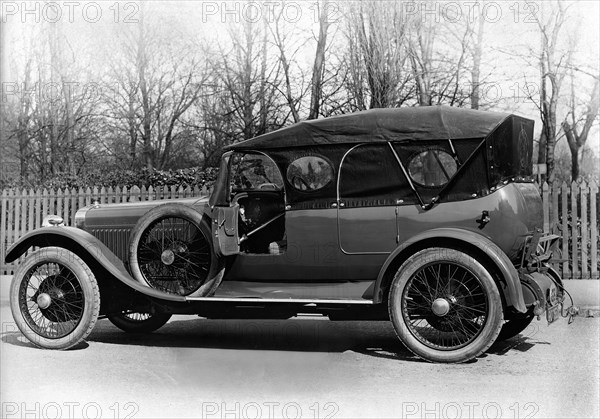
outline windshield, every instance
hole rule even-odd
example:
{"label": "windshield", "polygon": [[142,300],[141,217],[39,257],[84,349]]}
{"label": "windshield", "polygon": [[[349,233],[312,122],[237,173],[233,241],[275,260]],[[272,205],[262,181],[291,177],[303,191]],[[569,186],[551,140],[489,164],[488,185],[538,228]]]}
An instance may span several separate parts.
{"label": "windshield", "polygon": [[243,191],[260,190],[283,190],[283,180],[280,171],[273,161],[268,157],[262,154],[236,153],[232,157],[230,187],[232,193]]}

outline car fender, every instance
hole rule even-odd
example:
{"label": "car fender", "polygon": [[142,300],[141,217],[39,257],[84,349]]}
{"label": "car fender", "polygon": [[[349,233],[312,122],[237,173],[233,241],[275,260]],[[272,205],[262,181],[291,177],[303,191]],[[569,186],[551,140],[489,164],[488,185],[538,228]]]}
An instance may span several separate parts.
{"label": "car fender", "polygon": [[379,272],[374,289],[374,303],[380,303],[383,299],[383,287],[389,268],[399,268],[399,262],[404,262],[411,254],[425,247],[437,247],[441,241],[446,246],[458,245],[472,250],[478,253],[483,253],[497,268],[501,275],[501,279],[506,285],[505,289],[499,290],[504,293],[507,306],[513,306],[518,312],[525,313],[526,309],[518,273],[512,262],[502,250],[488,238],[475,232],[458,228],[438,228],[419,233],[401,244],[389,255]]}
{"label": "car fender", "polygon": [[127,271],[122,261],[102,242],[86,231],[72,227],[61,226],[59,227],[46,227],[37,229],[26,234],[10,247],[5,258],[6,263],[11,263],[20,257],[32,246],[43,248],[52,246],[61,247],[71,251],[80,257],[87,263],[92,259],[101,265],[115,278],[131,288],[150,297],[171,301],[182,302],[186,301],[185,297],[159,291],[144,285],[132,278]]}

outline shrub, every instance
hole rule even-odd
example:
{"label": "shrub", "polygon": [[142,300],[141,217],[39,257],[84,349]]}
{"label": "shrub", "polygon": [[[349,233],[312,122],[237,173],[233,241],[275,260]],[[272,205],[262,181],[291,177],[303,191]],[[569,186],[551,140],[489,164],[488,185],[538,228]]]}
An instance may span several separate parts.
{"label": "shrub", "polygon": [[0,180],[0,189],[11,188],[30,188],[65,189],[95,187],[125,187],[140,186],[153,187],[162,186],[201,187],[205,185],[209,188],[214,182],[217,175],[217,168],[201,169],[197,167],[190,168],[164,171],[144,168],[139,170],[120,169],[107,171],[98,171],[89,172],[83,175],[74,175],[61,173],[37,182],[11,179],[5,180]]}

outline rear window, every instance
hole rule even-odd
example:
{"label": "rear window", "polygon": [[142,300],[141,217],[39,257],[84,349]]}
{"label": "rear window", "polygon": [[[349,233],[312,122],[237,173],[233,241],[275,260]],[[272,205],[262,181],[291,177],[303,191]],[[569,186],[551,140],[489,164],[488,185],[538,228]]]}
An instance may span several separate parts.
{"label": "rear window", "polygon": [[422,186],[429,187],[439,187],[445,185],[457,171],[457,165],[455,160],[452,155],[443,150],[437,149],[427,149],[412,156],[409,161],[408,170],[410,176],[414,182]]}

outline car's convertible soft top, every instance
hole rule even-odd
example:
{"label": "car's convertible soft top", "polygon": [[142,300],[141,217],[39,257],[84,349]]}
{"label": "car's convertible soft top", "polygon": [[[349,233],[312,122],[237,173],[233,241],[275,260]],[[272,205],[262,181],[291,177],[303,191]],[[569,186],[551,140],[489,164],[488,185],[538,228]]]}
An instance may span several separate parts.
{"label": "car's convertible soft top", "polygon": [[[369,205],[381,204],[381,197],[395,201],[395,194],[400,190],[411,188],[418,203],[425,208],[429,208],[441,199],[452,200],[462,200],[488,194],[504,182],[514,180],[531,181],[534,121],[517,115],[444,106],[427,106],[390,109],[377,109],[322,119],[301,122],[261,136],[230,145],[227,150],[238,152],[258,151],[269,155],[279,166],[282,173],[296,159],[306,154],[326,155],[337,168],[351,148],[367,145],[375,147],[387,144],[394,149],[398,159],[404,168],[405,175],[395,175],[392,168],[397,165],[394,160],[386,168],[380,155],[365,148],[356,163],[387,175],[380,180],[381,193],[376,201],[368,200]],[[418,159],[430,152],[435,151],[430,155],[441,153],[455,162],[447,164],[452,168],[447,172],[448,182],[443,185],[429,184],[425,185],[411,182],[408,175]],[[289,203],[293,206],[297,204],[308,205],[312,208],[328,204],[337,191],[337,183],[333,183],[308,195],[292,188],[287,192]],[[357,197],[372,196],[372,186],[364,181],[364,173],[351,180],[351,176],[346,176],[346,180],[353,182],[353,195]],[[218,189],[213,198],[213,203],[226,198]],[[383,179],[394,180],[385,187]]]}
{"label": "car's convertible soft top", "polygon": [[228,146],[230,150],[268,149],[335,144],[362,143],[367,137],[370,142],[391,142],[407,140],[430,141],[468,139],[484,139],[501,125],[514,120],[521,122],[527,121],[533,127],[533,121],[527,120],[516,115],[443,106],[421,106],[390,109],[376,109],[322,119],[305,121],[247,140]]}

